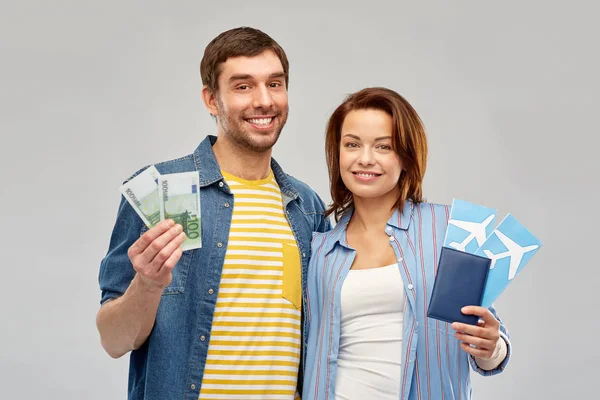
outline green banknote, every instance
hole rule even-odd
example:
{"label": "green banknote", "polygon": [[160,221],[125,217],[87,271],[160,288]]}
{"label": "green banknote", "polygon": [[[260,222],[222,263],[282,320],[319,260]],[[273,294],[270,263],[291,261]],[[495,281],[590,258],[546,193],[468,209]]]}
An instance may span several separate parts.
{"label": "green banknote", "polygon": [[183,229],[187,236],[181,247],[185,251],[202,247],[201,228],[200,201],[199,173],[195,171],[160,176],[158,182],[158,196],[161,220],[172,219],[178,224],[182,225]]}
{"label": "green banknote", "polygon": [[161,219],[158,190],[158,179],[160,175],[155,166],[151,166],[121,186],[120,191],[149,229],[162,220]]}

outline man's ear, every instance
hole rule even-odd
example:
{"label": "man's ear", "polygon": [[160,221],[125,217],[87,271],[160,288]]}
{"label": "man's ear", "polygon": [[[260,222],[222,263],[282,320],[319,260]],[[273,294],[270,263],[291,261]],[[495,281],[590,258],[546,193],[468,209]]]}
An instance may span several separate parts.
{"label": "man's ear", "polygon": [[208,110],[210,114],[214,116],[218,116],[218,109],[217,107],[215,93],[214,93],[206,86],[204,86],[202,90],[202,95],[203,101],[207,110]]}

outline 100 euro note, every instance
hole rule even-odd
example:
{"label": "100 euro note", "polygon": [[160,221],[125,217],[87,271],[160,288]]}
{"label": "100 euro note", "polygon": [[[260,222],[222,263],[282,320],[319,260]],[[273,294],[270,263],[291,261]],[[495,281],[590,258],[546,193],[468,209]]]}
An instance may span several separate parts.
{"label": "100 euro note", "polygon": [[158,182],[158,198],[160,210],[160,220],[170,219],[174,220],[176,224],[180,224],[187,237],[182,245],[184,251],[202,247],[199,182],[199,174],[196,170],[195,172],[188,172],[164,175],[160,176]]}
{"label": "100 euro note", "polygon": [[154,166],[150,166],[139,174],[121,186],[120,191],[149,229],[162,220],[161,219],[158,192],[158,179],[160,175],[158,171]]}

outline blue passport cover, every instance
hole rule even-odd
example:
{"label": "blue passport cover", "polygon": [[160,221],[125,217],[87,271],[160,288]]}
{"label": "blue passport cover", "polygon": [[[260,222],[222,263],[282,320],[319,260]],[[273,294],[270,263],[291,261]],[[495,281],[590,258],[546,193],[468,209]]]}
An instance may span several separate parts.
{"label": "blue passport cover", "polygon": [[489,258],[467,253],[448,247],[442,247],[437,273],[428,310],[428,317],[451,323],[459,322],[476,325],[480,317],[472,315],[466,315],[461,312],[463,306],[480,306],[486,284],[491,261]]}

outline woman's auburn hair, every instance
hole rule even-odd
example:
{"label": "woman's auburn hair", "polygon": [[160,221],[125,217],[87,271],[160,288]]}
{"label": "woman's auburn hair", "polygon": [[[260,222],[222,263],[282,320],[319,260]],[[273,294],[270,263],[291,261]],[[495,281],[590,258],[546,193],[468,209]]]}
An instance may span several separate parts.
{"label": "woman's auburn hair", "polygon": [[326,133],[326,158],[329,174],[332,203],[325,212],[325,216],[330,216],[333,212],[336,222],[353,204],[353,195],[342,181],[340,173],[340,159],[341,131],[345,118],[351,111],[370,109],[383,111],[392,117],[392,146],[402,161],[403,167],[399,180],[400,195],[394,206],[402,210],[407,199],[415,203],[423,202],[422,191],[422,184],[426,169],[427,155],[427,144],[426,135],[423,123],[415,110],[406,99],[396,92],[390,89],[378,87],[364,89],[347,96],[340,106],[334,111],[328,122]]}

